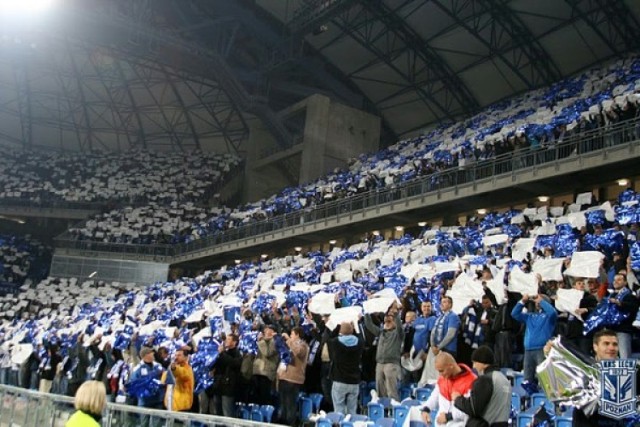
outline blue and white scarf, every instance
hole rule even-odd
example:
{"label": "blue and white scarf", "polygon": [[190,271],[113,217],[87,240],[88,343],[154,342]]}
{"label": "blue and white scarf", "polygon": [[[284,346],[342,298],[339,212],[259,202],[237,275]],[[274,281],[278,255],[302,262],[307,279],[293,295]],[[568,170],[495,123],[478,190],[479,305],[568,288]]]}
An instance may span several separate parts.
{"label": "blue and white scarf", "polygon": [[481,320],[477,315],[475,307],[469,307],[466,312],[465,323],[463,327],[463,336],[465,343],[471,346],[471,348],[478,348],[482,344],[484,340],[483,329],[481,326],[480,321]]}
{"label": "blue and white scarf", "polygon": [[447,325],[449,324],[448,319],[454,313],[450,311],[445,313],[438,317],[435,323],[433,331],[434,335],[434,343],[437,345],[444,340],[447,332],[446,324]]}

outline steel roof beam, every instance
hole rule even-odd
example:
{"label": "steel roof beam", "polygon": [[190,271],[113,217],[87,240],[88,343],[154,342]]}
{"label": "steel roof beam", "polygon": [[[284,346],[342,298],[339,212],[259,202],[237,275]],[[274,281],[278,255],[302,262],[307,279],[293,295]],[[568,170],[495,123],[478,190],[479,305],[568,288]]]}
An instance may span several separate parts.
{"label": "steel roof beam", "polygon": [[[640,24],[633,14],[623,1],[611,0],[565,0],[567,4],[571,6],[573,14],[579,16],[603,41],[615,55],[620,56],[627,51],[637,50],[640,45]],[[619,47],[621,43],[625,46],[621,49]]]}
{"label": "steel roof beam", "polygon": [[175,83],[173,79],[166,70],[164,66],[162,68],[165,73],[166,78],[179,104],[188,126],[192,133],[197,148],[201,150],[200,140],[192,121],[189,111],[186,107],[183,99],[180,93],[177,89]]}
{"label": "steel roof beam", "polygon": [[[529,89],[545,84],[550,84],[558,80],[561,74],[547,53],[535,39],[524,24],[510,10],[503,0],[456,0],[444,2],[437,0],[433,0],[434,4],[451,18],[460,26],[471,34],[487,48],[489,55],[483,55],[482,59],[473,65],[483,62],[495,56],[499,57],[503,62],[525,85]],[[527,67],[531,67],[531,75],[525,76],[524,71]]]}
{"label": "steel roof beam", "polygon": [[303,36],[315,30],[325,23],[329,21],[335,16],[354,5],[357,0],[309,0],[302,2],[302,6],[293,12],[293,18],[286,24],[292,35],[298,37]]}
{"label": "steel roof beam", "polygon": [[[432,112],[436,121],[455,120],[457,114],[470,115],[479,108],[479,104],[467,87],[433,49],[426,45],[418,34],[390,8],[380,0],[371,1],[362,0],[363,11],[352,17],[344,15],[332,21],[360,44],[382,60],[390,68],[407,82],[407,90],[414,91]],[[398,58],[406,54],[407,62],[402,65],[396,64]],[[374,26],[377,22],[383,24],[383,29],[374,32]],[[442,81],[443,88],[436,88],[435,81]],[[440,101],[435,95],[439,92],[444,92]],[[456,102],[461,111],[455,112]],[[431,84],[423,84],[426,80]]]}
{"label": "steel roof beam", "polygon": [[[118,118],[118,120],[122,127],[124,127],[126,122],[125,121],[121,110],[118,106],[113,92],[113,88],[107,85],[106,81],[106,77],[104,73],[101,69],[96,63],[92,54],[87,53],[88,58],[94,69],[97,75],[101,77],[101,83],[110,100],[112,114],[115,114]],[[127,139],[130,148],[134,146],[131,136],[129,132],[125,130],[124,133]],[[117,134],[118,145],[120,140],[118,132]]]}
{"label": "steel roof beam", "polygon": [[119,58],[114,58],[115,67],[125,89],[135,118],[138,126],[138,136],[139,140],[138,143],[142,143],[143,148],[147,150],[147,143],[146,139],[145,130],[141,118],[140,112],[134,97],[128,80],[124,74],[121,63]]}
{"label": "steel roof beam", "polygon": [[[192,74],[208,77],[218,81],[235,104],[245,111],[252,112],[265,121],[274,120],[274,115],[265,114],[264,109],[259,100],[253,99],[235,78],[233,73],[219,54],[205,47],[181,39],[169,33],[156,30],[143,23],[133,22],[125,16],[97,12],[93,10],[85,10],[67,18],[77,23],[69,30],[72,34],[94,43],[110,47],[127,55],[139,58],[144,58],[166,66]],[[270,125],[278,142],[285,144],[291,139],[284,126]],[[135,27],[136,44],[132,43],[128,36],[128,31]]]}
{"label": "steel roof beam", "polygon": [[16,86],[18,106],[19,106],[21,131],[22,130],[23,146],[31,148],[33,144],[33,126],[31,102],[32,100],[31,87],[28,74],[26,62],[14,67],[13,72]]}

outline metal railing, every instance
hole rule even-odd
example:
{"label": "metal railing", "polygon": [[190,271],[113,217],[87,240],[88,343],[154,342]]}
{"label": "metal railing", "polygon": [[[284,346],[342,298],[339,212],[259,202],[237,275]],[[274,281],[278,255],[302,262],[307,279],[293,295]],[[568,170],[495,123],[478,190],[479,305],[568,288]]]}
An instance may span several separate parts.
{"label": "metal railing", "polygon": [[573,134],[565,138],[559,143],[555,142],[545,147],[529,147],[489,159],[427,175],[417,177],[409,181],[320,204],[313,207],[246,224],[190,242],[172,245],[168,244],[137,245],[80,241],[61,238],[57,240],[57,247],[70,249],[161,256],[176,256],[230,242],[271,233],[277,231],[351,214],[397,202],[401,200],[430,194],[449,188],[472,183],[488,178],[514,173],[518,171],[560,161],[567,158],[605,150],[615,146],[637,144],[640,136],[640,119],[633,119],[610,126]]}
{"label": "metal railing", "polygon": [[5,198],[0,201],[0,207],[19,208],[46,209],[86,210],[89,211],[101,211],[110,202],[76,202],[44,198],[40,200],[16,198]]}
{"label": "metal railing", "polygon": [[[0,385],[0,427],[63,427],[68,419],[75,411],[73,398],[54,394],[44,393],[6,385]],[[242,427],[253,427],[264,426],[266,423],[226,417],[160,410],[149,409],[128,405],[109,403],[102,415],[101,423],[102,427],[118,427],[159,426],[168,427],[179,426],[192,427],[219,426]],[[274,426],[278,424],[268,424]]]}

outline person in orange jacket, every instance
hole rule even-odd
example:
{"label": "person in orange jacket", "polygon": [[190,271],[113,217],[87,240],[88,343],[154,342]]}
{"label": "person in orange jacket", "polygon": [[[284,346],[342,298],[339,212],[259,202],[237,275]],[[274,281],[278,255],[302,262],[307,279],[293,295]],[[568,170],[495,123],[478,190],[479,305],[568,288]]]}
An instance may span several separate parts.
{"label": "person in orange jacket", "polygon": [[168,410],[177,411],[185,411],[191,409],[193,402],[194,385],[195,383],[193,371],[188,361],[188,357],[185,351],[181,349],[176,351],[174,360],[170,366],[171,373],[175,379],[175,386],[167,388],[164,401],[165,406]]}

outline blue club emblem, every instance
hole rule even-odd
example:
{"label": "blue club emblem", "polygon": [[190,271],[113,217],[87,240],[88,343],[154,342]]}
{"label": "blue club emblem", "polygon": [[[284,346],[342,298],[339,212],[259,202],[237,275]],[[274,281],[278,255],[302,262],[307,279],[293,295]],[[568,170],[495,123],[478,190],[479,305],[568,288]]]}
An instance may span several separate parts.
{"label": "blue club emblem", "polygon": [[637,361],[634,359],[618,359],[614,360],[606,360],[600,362],[601,370],[601,387],[600,414],[615,419],[621,419],[636,414],[636,404],[637,400],[635,378],[636,380],[636,365]]}

